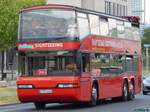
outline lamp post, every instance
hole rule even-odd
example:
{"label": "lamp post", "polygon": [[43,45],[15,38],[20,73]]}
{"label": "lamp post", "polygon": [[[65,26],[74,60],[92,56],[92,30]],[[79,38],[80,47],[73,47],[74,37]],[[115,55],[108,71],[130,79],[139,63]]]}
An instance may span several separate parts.
{"label": "lamp post", "polygon": [[148,72],[149,68],[149,51],[148,51],[150,47],[150,44],[144,44],[144,48],[146,48],[146,72]]}

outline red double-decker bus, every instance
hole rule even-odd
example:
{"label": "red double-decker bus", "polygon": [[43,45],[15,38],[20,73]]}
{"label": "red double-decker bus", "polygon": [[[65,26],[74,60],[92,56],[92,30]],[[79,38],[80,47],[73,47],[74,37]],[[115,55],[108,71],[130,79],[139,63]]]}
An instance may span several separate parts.
{"label": "red double-decker bus", "polygon": [[21,102],[33,102],[37,109],[45,108],[46,103],[60,102],[58,103],[69,102],[84,102],[92,105],[96,105],[98,100],[117,97],[125,101],[134,99],[135,95],[139,93],[141,89],[142,60],[141,59],[141,43],[138,31],[139,21],[137,17],[122,17],[122,18],[109,15],[102,13],[84,9],[71,6],[57,5],[48,5],[44,6],[35,6],[22,10],[20,16],[19,35],[17,47],[18,48],[19,64],[19,76],[17,79],[17,89],[18,97]]}

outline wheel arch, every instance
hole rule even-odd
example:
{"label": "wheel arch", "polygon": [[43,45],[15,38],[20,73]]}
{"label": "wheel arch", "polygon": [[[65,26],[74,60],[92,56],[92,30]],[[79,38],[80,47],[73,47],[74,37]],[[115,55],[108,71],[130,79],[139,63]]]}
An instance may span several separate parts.
{"label": "wheel arch", "polygon": [[122,88],[125,82],[126,84],[127,82],[127,86],[129,86],[129,80],[126,78],[123,79]]}
{"label": "wheel arch", "polygon": [[98,80],[94,79],[92,83],[92,87],[94,85],[96,85],[97,89],[98,94],[97,92],[98,95],[98,99],[99,97],[99,87]]}
{"label": "wheel arch", "polygon": [[131,78],[130,82],[132,82],[135,87],[135,79],[133,78]]}
{"label": "wheel arch", "polygon": [[[133,83],[134,89],[135,92],[135,78],[131,78],[129,84],[132,83]],[[129,91],[130,91],[130,90],[129,89]]]}

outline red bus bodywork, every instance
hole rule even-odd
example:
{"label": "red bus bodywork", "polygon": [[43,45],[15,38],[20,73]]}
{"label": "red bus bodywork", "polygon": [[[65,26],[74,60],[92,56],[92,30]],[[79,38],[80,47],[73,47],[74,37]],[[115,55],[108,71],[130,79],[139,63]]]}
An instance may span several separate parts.
{"label": "red bus bodywork", "polygon": [[[130,54],[134,54],[138,55],[138,71],[136,72],[125,72],[115,77],[109,78],[100,76],[100,74],[84,73],[81,74],[77,76],[63,76],[41,77],[18,77],[17,81],[17,85],[20,85],[29,84],[33,85],[33,88],[29,89],[17,89],[18,96],[20,101],[23,102],[88,102],[91,100],[91,96],[92,86],[95,80],[98,85],[98,99],[103,99],[117,97],[122,96],[122,93],[123,83],[125,79],[130,85],[130,81],[133,80],[134,82],[135,90],[135,94],[138,94],[140,92],[141,88],[142,61],[141,58],[141,45],[140,41],[131,40],[115,38],[110,38],[101,36],[91,35],[90,35],[86,37],[80,42],[48,42],[44,43],[32,42],[22,42],[17,44],[19,52],[20,51],[43,51],[48,50],[46,51],[61,50],[72,50],[77,49],[81,51],[95,52],[106,53],[111,53]],[[48,8],[60,8],[71,9],[71,10],[75,9],[75,8],[67,6],[34,6],[34,7],[23,10],[24,11],[35,9]],[[78,86],[71,88],[58,88],[58,84],[62,84],[75,84]],[[52,92],[50,93],[45,93],[41,94],[39,91],[42,90],[52,90]],[[27,48],[25,48],[21,47],[24,45],[31,46]]]}

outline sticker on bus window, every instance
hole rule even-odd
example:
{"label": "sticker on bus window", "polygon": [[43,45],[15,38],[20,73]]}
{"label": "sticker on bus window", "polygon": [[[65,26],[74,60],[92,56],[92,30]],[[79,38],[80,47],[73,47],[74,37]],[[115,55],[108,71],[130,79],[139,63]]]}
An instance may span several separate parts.
{"label": "sticker on bus window", "polygon": [[36,76],[40,76],[47,75],[47,69],[37,69],[39,70],[35,70],[35,74]]}
{"label": "sticker on bus window", "polygon": [[100,76],[101,72],[101,70],[99,69],[92,69],[91,74],[92,72],[92,76]]}

